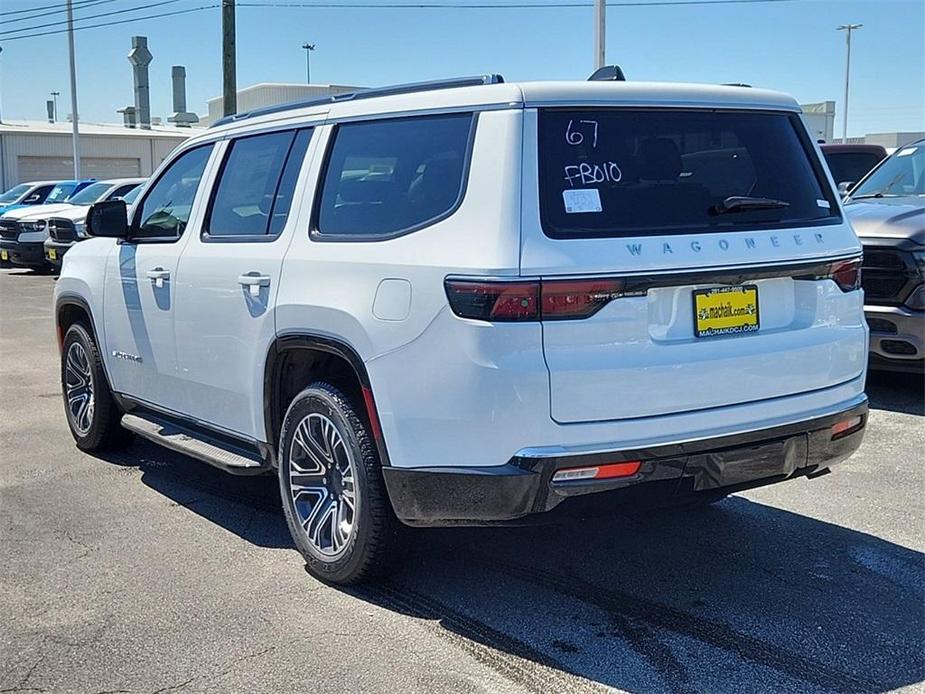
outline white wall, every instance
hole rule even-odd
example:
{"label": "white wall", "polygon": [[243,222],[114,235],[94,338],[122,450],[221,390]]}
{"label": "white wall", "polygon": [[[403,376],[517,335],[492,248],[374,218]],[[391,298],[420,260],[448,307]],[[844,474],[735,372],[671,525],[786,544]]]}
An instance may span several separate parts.
{"label": "white wall", "polygon": [[[156,167],[172,150],[196,131],[191,131],[187,134],[151,136],[144,133],[128,135],[106,135],[82,134],[80,138],[80,155],[93,160],[93,170],[85,173],[100,178],[102,173],[112,177],[120,176],[132,162],[122,161],[112,167],[112,173],[107,173],[106,160],[128,160],[137,161],[137,169],[142,176],[150,175]],[[27,131],[12,133],[5,129],[0,134],[0,189],[5,190],[24,180],[24,175],[20,171],[20,158],[28,158],[30,172],[26,172],[31,179],[41,167],[36,168],[36,158],[48,157],[48,179],[59,178],[63,159],[70,164],[72,170],[72,143],[70,135]]]}

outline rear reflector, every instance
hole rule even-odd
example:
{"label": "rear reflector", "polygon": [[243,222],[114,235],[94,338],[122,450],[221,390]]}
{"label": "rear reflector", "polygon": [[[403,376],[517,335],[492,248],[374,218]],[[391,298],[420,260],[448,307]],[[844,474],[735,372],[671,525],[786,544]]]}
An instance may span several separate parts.
{"label": "rear reflector", "polygon": [[863,416],[856,416],[839,422],[832,426],[831,431],[831,439],[834,440],[848,435],[860,429],[863,425]]}
{"label": "rear reflector", "polygon": [[450,306],[456,315],[465,318],[500,322],[579,319],[590,317],[612,300],[621,297],[624,284],[623,280],[608,278],[593,278],[570,280],[490,281],[458,280],[446,280],[445,287]]}
{"label": "rear reflector", "polygon": [[638,472],[641,466],[641,461],[629,461],[590,467],[567,468],[557,471],[552,478],[552,482],[561,482],[583,480],[592,480],[608,479],[632,476]]}

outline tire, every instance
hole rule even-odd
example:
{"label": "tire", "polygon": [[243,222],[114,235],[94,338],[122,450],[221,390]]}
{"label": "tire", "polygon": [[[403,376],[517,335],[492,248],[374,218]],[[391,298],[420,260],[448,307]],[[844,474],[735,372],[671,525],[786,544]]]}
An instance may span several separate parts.
{"label": "tire", "polygon": [[74,323],[67,330],[64,337],[61,360],[61,380],[67,423],[79,449],[89,452],[118,449],[128,445],[132,439],[131,433],[120,426],[122,414],[112,396],[97,346],[91,333],[82,323]]}
{"label": "tire", "polygon": [[324,582],[343,585],[358,583],[382,575],[391,565],[398,551],[398,522],[393,513],[383,481],[379,457],[366,423],[356,406],[342,391],[327,383],[316,382],[298,394],[290,404],[282,424],[280,439],[279,472],[280,489],[286,521],[296,546],[305,559],[308,572]]}

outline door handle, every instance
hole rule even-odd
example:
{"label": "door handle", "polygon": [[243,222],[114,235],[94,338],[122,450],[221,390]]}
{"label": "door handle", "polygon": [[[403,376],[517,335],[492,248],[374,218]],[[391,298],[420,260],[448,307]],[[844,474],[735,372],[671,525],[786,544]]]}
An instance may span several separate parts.
{"label": "door handle", "polygon": [[239,275],[238,281],[241,286],[249,288],[250,295],[255,297],[259,296],[261,287],[269,287],[271,279],[269,276],[253,272]]}
{"label": "door handle", "polygon": [[170,278],[170,271],[160,267],[156,267],[145,272],[147,277],[148,278],[154,281],[155,287],[160,288],[164,286],[164,281]]}

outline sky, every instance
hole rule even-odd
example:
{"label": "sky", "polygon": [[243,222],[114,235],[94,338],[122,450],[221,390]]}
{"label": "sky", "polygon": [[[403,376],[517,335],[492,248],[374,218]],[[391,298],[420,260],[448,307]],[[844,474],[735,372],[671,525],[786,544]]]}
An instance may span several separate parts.
{"label": "sky", "polygon": [[[634,0],[640,5],[607,7],[607,62],[621,65],[628,79],[717,83],[740,82],[790,93],[802,103],[836,100],[836,136],[841,134],[846,35],[835,27],[848,22],[865,25],[853,34],[849,137],[874,132],[925,130],[925,0],[790,0],[736,4],[656,5],[657,0]],[[466,8],[282,7],[317,4],[320,0],[237,0],[237,76],[239,88],[261,82],[305,82],[305,42],[317,44],[312,56],[312,82],[369,86],[491,72],[501,73],[508,81],[546,79],[585,79],[593,69],[593,10],[589,7],[476,9],[473,5],[513,3],[518,0],[403,0],[438,3],[454,2]],[[207,99],[221,94],[221,10],[217,8],[76,32],[79,110],[83,121],[120,122],[116,109],[132,103],[132,73],[127,57],[133,35],[145,35],[154,58],[150,68],[152,115],[165,117],[172,111],[170,66],[186,65],[188,109],[203,115]],[[4,119],[43,119],[50,91],[59,91],[59,114],[70,113],[66,33],[11,41],[22,28],[64,20],[63,12],[32,18],[34,14],[53,12],[64,0],[0,0],[0,112]],[[217,4],[220,0],[107,0],[76,10],[77,26]],[[328,0],[338,4],[380,5],[401,0]],[[137,9],[105,18],[80,20],[89,15]],[[591,0],[521,0],[551,4]],[[14,11],[31,8],[48,8],[18,15]],[[56,25],[34,31],[61,29]]]}

